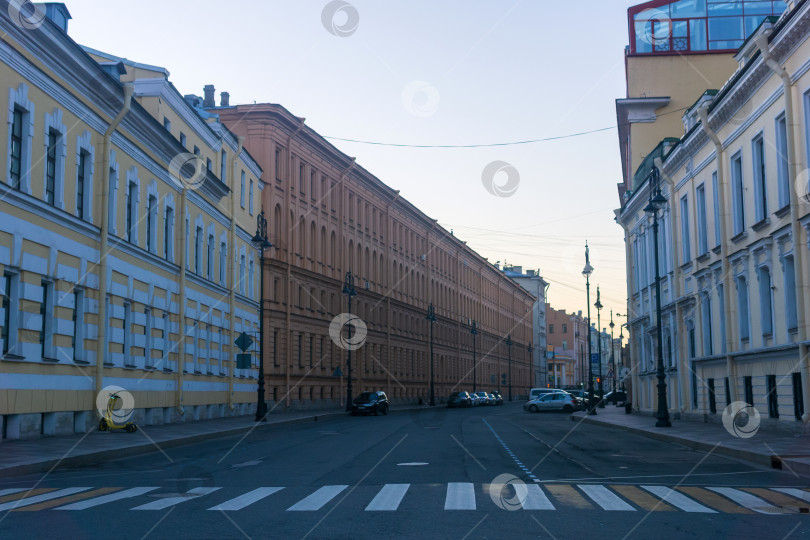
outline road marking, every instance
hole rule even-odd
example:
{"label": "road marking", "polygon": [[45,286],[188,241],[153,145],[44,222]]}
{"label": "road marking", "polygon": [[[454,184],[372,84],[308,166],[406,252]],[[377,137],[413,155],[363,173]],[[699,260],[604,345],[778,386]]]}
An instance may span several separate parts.
{"label": "road marking", "polygon": [[397,466],[425,466],[429,464],[426,462],[407,462],[405,463],[398,463]]}
{"label": "road marking", "polygon": [[648,485],[640,486],[663,500],[680,509],[686,512],[695,513],[717,513],[716,511],[698,503],[673,489],[664,486]]}
{"label": "road marking", "polygon": [[246,467],[258,465],[262,463],[262,460],[251,460],[253,461],[248,461],[241,463],[232,465],[231,468],[234,469],[238,469]]}
{"label": "road marking", "polygon": [[540,487],[534,484],[526,484],[527,493],[522,505],[524,510],[554,510],[556,509]]}
{"label": "road marking", "polygon": [[801,500],[764,488],[742,488],[743,490],[760,497],[765,500],[770,502],[779,507],[783,507],[794,510],[798,512],[800,508],[807,508],[807,505]]}
{"label": "road marking", "polygon": [[571,485],[559,484],[554,484],[550,485],[545,485],[546,489],[557,499],[566,505],[573,506],[582,509],[591,509],[594,507],[584,498]]}
{"label": "road marking", "polygon": [[78,501],[104,495],[112,492],[121,490],[123,488],[117,487],[109,487],[107,488],[101,488],[87,492],[75,494],[70,496],[48,501],[14,510],[15,511],[37,511],[51,508],[75,501]]}
{"label": "road marking", "polygon": [[208,508],[208,510],[233,511],[240,510],[266,497],[285,488],[282,487],[260,487],[244,494],[240,496],[236,497],[214,507]]}
{"label": "road marking", "polygon": [[367,511],[396,511],[398,507],[411,484],[385,484],[371,502],[365,509]]}
{"label": "road marking", "polygon": [[0,511],[10,510],[19,507],[26,506],[53,499],[62,497],[91,489],[90,487],[76,487],[74,488],[67,488],[49,492],[36,496],[24,498],[6,503],[0,505]]}
{"label": "road marking", "polygon": [[721,487],[708,487],[708,489],[725,496],[740,505],[763,514],[784,514],[780,509],[771,505],[762,499],[751,494],[733,488]]}
{"label": "road marking", "polygon": [[641,490],[637,487],[629,485],[610,485],[612,489],[631,501],[642,509],[649,511],[664,511],[669,512],[676,511],[676,509],[660,500],[655,498]]}
{"label": "road marking", "polygon": [[21,492],[26,491],[29,489],[27,488],[11,488],[9,489],[4,489],[0,490],[0,497],[7,495]]}
{"label": "road marking", "polygon": [[145,504],[131,509],[132,510],[161,510],[211,493],[222,488],[218,487],[199,487],[188,490],[185,495],[174,497],[168,497]]}
{"label": "road marking", "polygon": [[39,488],[35,489],[8,490],[16,493],[12,495],[7,495],[0,497],[0,503],[4,503],[10,501],[21,499],[27,497],[55,491],[56,488]]}
{"label": "road marking", "polygon": [[303,499],[294,505],[287,509],[287,511],[315,511],[320,509],[341,492],[347,488],[347,485],[332,485],[322,487],[307,497]]}
{"label": "road marking", "polygon": [[636,511],[636,509],[627,503],[603,485],[596,485],[582,484],[578,485],[579,489],[586,493],[590,498],[605,510],[612,511]]}
{"label": "road marking", "polygon": [[517,457],[490,425],[486,420],[487,419],[482,419],[487,426],[493,434],[498,442],[503,446],[507,453],[524,473],[528,476],[531,481],[536,482],[541,482]]}
{"label": "road marking", "polygon": [[798,489],[792,488],[772,488],[773,490],[790,495],[806,502],[810,502],[810,494],[806,491]]}
{"label": "road marking", "polygon": [[444,510],[476,510],[474,483],[448,483],[447,488],[445,504]]}
{"label": "road marking", "polygon": [[138,496],[160,488],[156,487],[135,487],[114,493],[91,499],[55,508],[54,510],[83,510],[111,502],[127,498]]}
{"label": "road marking", "polygon": [[753,514],[750,510],[734,504],[727,499],[700,487],[682,486],[676,489],[719,511],[724,513],[745,514]]}

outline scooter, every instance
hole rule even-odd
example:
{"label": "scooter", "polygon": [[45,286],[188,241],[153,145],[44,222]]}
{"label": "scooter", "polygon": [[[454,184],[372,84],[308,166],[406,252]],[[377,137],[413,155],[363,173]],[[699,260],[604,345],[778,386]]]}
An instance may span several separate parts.
{"label": "scooter", "polygon": [[114,429],[123,429],[127,432],[132,433],[136,431],[137,427],[135,423],[130,421],[127,421],[123,423],[117,423],[114,414],[116,402],[123,399],[115,393],[110,394],[106,411],[104,415],[99,422],[99,431],[106,431]]}

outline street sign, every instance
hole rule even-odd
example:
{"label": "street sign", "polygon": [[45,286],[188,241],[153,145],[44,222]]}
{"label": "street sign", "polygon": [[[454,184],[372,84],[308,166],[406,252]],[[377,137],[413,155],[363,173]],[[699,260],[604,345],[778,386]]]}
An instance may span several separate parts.
{"label": "street sign", "polygon": [[332,375],[334,376],[332,377],[342,377],[343,375],[343,373],[340,367],[338,365],[334,371]]}
{"label": "street sign", "polygon": [[252,355],[249,353],[243,353],[241,354],[237,354],[237,369],[251,369],[251,361]]}
{"label": "street sign", "polygon": [[253,344],[253,340],[247,333],[243,332],[235,339],[235,343],[240,350],[245,351]]}
{"label": "street sign", "polygon": [[590,359],[591,357],[591,364],[599,364],[599,354],[597,353],[592,353]]}

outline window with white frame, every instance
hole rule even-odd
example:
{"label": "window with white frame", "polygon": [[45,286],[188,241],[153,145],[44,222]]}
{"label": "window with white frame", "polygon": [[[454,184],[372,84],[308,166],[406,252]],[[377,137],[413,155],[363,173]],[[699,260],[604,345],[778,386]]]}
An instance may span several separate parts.
{"label": "window with white frame", "polygon": [[246,176],[245,171],[241,171],[241,181],[240,188],[241,186],[240,195],[240,206],[245,209],[245,200],[246,180]]}
{"label": "window with white frame", "polygon": [[689,222],[689,208],[687,195],[684,195],[680,201],[681,208],[682,242],[682,263],[685,264],[691,261],[691,242]]}
{"label": "window with white frame", "polygon": [[42,296],[40,304],[40,314],[41,322],[40,337],[41,355],[42,359],[54,359],[53,335],[54,333],[54,282],[49,279],[42,279],[41,284],[41,290]]}
{"label": "window with white frame", "polygon": [[726,346],[727,336],[726,322],[725,303],[724,291],[725,283],[718,283],[716,286],[718,305],[720,336],[720,343],[721,351],[724,355],[727,351],[727,344]]}
{"label": "window with white frame", "polygon": [[45,113],[45,172],[43,200],[48,204],[63,209],[64,205],[64,176],[66,152],[66,139],[65,134],[67,129],[62,122],[63,112],[59,109],[54,109],[53,114]]}
{"label": "window with white frame", "polygon": [[711,356],[713,353],[712,317],[712,306],[710,293],[707,292],[701,295],[701,317],[702,327],[703,349],[704,356]]}
{"label": "window with white frame", "polygon": [[732,203],[734,231],[735,236],[741,234],[745,229],[745,216],[744,193],[742,157],[738,152],[731,160]]}
{"label": "window with white frame", "polygon": [[214,256],[215,252],[215,237],[213,233],[209,233],[208,239],[207,252],[207,276],[209,280],[213,280],[214,274],[214,270],[215,260]]}
{"label": "window with white frame", "polygon": [[179,137],[180,144],[185,148],[187,147],[187,136],[182,132],[180,132]]}
{"label": "window with white frame", "polygon": [[20,290],[19,281],[19,274],[6,269],[4,272],[3,294],[2,301],[3,317],[2,334],[0,337],[2,340],[2,351],[3,355],[12,354],[14,353],[18,340],[17,340],[19,320],[19,294]]}
{"label": "window with white frame", "polygon": [[170,317],[169,312],[164,310],[163,315],[161,337],[162,337],[161,350],[161,356],[164,371],[169,371],[171,368],[169,361],[169,345],[170,323]]}
{"label": "window with white frame", "polygon": [[736,278],[738,313],[738,324],[740,340],[747,342],[750,338],[750,330],[748,282],[744,276],[740,276]]}
{"label": "window with white frame", "polygon": [[132,306],[130,301],[126,300],[124,303],[123,339],[123,352],[124,366],[133,367],[135,363],[132,353]]}
{"label": "window with white frame", "polygon": [[254,298],[254,262],[252,256],[249,262],[248,286],[248,294],[249,298]]}
{"label": "window with white frame", "polygon": [[88,153],[82,151],[78,154],[76,189],[76,216],[80,219],[85,219],[85,192],[87,188]]}
{"label": "window with white frame", "polygon": [[164,116],[163,120],[163,124],[164,128],[165,129],[170,132],[171,130],[171,122],[168,118]]}
{"label": "window with white frame", "polygon": [[81,135],[77,136],[76,145],[76,210],[75,215],[80,219],[92,222],[92,199],[94,166],[94,148],[91,142],[91,133],[85,130]]}
{"label": "window with white frame", "polygon": [[755,203],[755,219],[757,223],[766,219],[768,215],[767,204],[767,182],[765,166],[765,149],[763,136],[759,134],[752,142],[754,195]]}
{"label": "window with white frame", "polygon": [[22,82],[16,89],[9,89],[8,124],[8,145],[7,149],[8,165],[7,183],[14,189],[31,194],[31,185],[30,178],[32,146],[34,131],[35,104],[28,99],[28,86]]}
{"label": "window with white frame", "polygon": [[157,197],[150,194],[147,199],[147,219],[146,224],[147,228],[146,233],[146,250],[154,254],[156,252],[157,234]]}
{"label": "window with white frame", "polygon": [[85,294],[83,288],[74,288],[73,295],[74,304],[73,308],[71,340],[72,340],[73,358],[74,362],[85,362],[84,343],[84,338],[85,328],[84,319],[85,309],[84,303]]}
{"label": "window with white frame", "polygon": [[705,186],[702,184],[696,188],[696,212],[698,240],[698,252],[699,256],[706,254],[708,251],[708,238],[706,212]]}
{"label": "window with white frame", "polygon": [[251,178],[249,185],[249,205],[248,209],[250,215],[253,215],[254,188],[254,183],[252,179]]}
{"label": "window with white frame", "polygon": [[194,263],[194,270],[198,275],[202,275],[202,260],[203,238],[203,230],[202,226],[197,226],[195,233],[195,240]]}
{"label": "window with white frame", "polygon": [[787,137],[787,128],[785,115],[783,114],[776,118],[775,124],[776,146],[777,170],[778,194],[778,205],[780,209],[789,206],[790,202],[790,185],[788,156]]}
{"label": "window with white frame", "polygon": [[220,174],[220,178],[222,182],[227,183],[227,154],[225,150],[222,150],[221,153]]}
{"label": "window with white frame", "polygon": [[712,188],[713,202],[714,222],[715,246],[720,246],[721,240],[722,225],[720,219],[720,204],[717,172],[716,171],[712,173]]}
{"label": "window with white frame", "polygon": [[241,253],[240,257],[239,272],[239,292],[244,295],[245,291],[245,274],[246,270],[245,265],[246,267],[245,255]]}
{"label": "window with white frame", "polygon": [[128,183],[127,191],[126,210],[126,228],[127,240],[131,243],[137,244],[138,206],[139,194],[138,185],[135,181],[131,180]]}
{"label": "window with white frame", "polygon": [[760,307],[760,317],[763,337],[770,337],[773,333],[773,310],[772,283],[770,271],[769,267],[765,266],[761,266],[758,270],[759,293]]}
{"label": "window with white frame", "polygon": [[152,355],[152,351],[154,347],[152,331],[153,326],[152,311],[151,307],[147,306],[144,309],[144,316],[145,320],[144,325],[144,331],[145,367],[150,368],[154,368],[154,360]]}
{"label": "window with white frame", "polygon": [[225,241],[220,241],[219,266],[219,281],[220,285],[225,286],[226,284],[226,274],[227,270],[226,266],[227,262],[227,245]]}
{"label": "window with white frame", "polygon": [[797,316],[797,301],[795,277],[794,257],[792,255],[785,256],[782,260],[784,287],[785,309],[786,324],[788,332],[794,332],[798,329]]}
{"label": "window with white frame", "polygon": [[164,219],[164,244],[163,242],[164,250],[164,258],[168,261],[173,262],[174,258],[174,208],[167,204],[165,208]]}

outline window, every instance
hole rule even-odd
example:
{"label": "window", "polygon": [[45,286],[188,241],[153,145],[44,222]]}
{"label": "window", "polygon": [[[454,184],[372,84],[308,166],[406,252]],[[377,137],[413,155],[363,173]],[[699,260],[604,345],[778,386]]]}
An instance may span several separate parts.
{"label": "window", "polygon": [[174,210],[172,207],[167,206],[165,211],[164,224],[164,258],[168,261],[173,261],[173,245],[174,241],[173,234]]}
{"label": "window", "polygon": [[783,270],[784,282],[786,318],[787,328],[789,332],[794,332],[798,329],[797,316],[797,297],[796,292],[794,258],[791,256],[784,258]]}
{"label": "window", "polygon": [[50,129],[48,135],[48,141],[46,155],[46,171],[45,194],[45,202],[50,205],[54,206],[56,202],[55,195],[57,167],[57,145],[59,141],[60,135],[56,130]]}
{"label": "window", "polygon": [[182,132],[180,132],[179,137],[180,144],[185,148],[187,147],[187,139],[186,135]]}
{"label": "window", "polygon": [[741,341],[748,341],[750,337],[749,316],[749,310],[748,287],[745,277],[738,277],[737,282],[738,312],[738,319],[739,333]]}
{"label": "window", "polygon": [[128,299],[124,304],[124,310],[123,333],[124,338],[123,349],[124,365],[130,367],[134,366],[134,360],[132,356],[132,307],[131,303]]}
{"label": "window", "polygon": [[710,413],[716,414],[717,410],[716,403],[715,380],[716,379],[710,378],[707,381],[708,392],[709,406]]}
{"label": "window", "polygon": [[193,148],[193,154],[199,156],[200,154],[200,148],[195,145]]}
{"label": "window", "polygon": [[275,366],[279,366],[278,353],[278,331],[274,331],[273,334],[273,365]]}
{"label": "window", "polygon": [[249,262],[248,285],[248,294],[249,298],[254,298],[254,262],[251,257],[251,259]]}
{"label": "window", "polygon": [[17,332],[19,316],[19,274],[6,271],[4,273],[4,285],[2,301],[3,319],[2,333],[1,338],[3,342],[2,347],[2,351],[3,355],[10,353],[17,342]]}
{"label": "window", "polygon": [[762,333],[763,336],[768,337],[772,335],[773,331],[773,301],[771,287],[771,277],[769,267],[763,266],[758,270],[759,284],[760,302]]}
{"label": "window", "polygon": [[41,327],[39,340],[41,347],[41,354],[43,359],[53,359],[53,320],[54,308],[53,304],[54,296],[53,292],[54,288],[53,282],[49,280],[43,279],[41,283],[42,295],[40,306]]}
{"label": "window", "polygon": [[206,169],[209,173],[210,172],[212,171],[213,163],[211,159],[212,158],[206,158]]}
{"label": "window", "polygon": [[784,114],[776,119],[776,147],[777,169],[778,195],[778,202],[779,208],[784,208],[790,205],[790,185],[787,142],[787,128]]}
{"label": "window", "polygon": [[245,196],[246,180],[246,176],[244,171],[241,172],[240,195],[240,206],[245,209]]}
{"label": "window", "polygon": [[222,150],[221,153],[220,174],[220,178],[222,182],[226,182],[227,178],[227,154],[225,150]]}
{"label": "window", "polygon": [[302,352],[303,348],[303,337],[300,332],[298,335],[297,346],[298,344],[297,351],[298,367],[303,369],[303,356]]}
{"label": "window", "polygon": [[157,248],[156,244],[157,238],[156,239],[157,230],[156,232],[157,224],[157,198],[153,195],[149,195],[147,202],[147,219],[146,224],[147,228],[146,241],[146,250],[152,253],[155,253]]}
{"label": "window", "polygon": [[731,403],[731,399],[730,382],[728,377],[727,376],[724,380],[724,386],[725,394],[726,406],[730,405]]}
{"label": "window", "polygon": [[152,311],[150,307],[144,307],[144,314],[145,321],[144,326],[144,341],[145,363],[145,367],[150,368],[154,368],[154,363],[152,355],[153,344],[152,329]]}
{"label": "window", "polygon": [[171,122],[168,118],[164,116],[163,123],[164,128],[168,131],[171,131]]}
{"label": "window", "polygon": [[78,155],[76,193],[76,214],[79,219],[85,219],[85,209],[84,207],[85,199],[87,164],[88,153],[84,151],[80,151]]}
{"label": "window", "polygon": [[681,199],[680,204],[681,204],[682,244],[682,264],[685,264],[691,261],[691,242],[689,226],[689,213],[688,200],[685,194]]}
{"label": "window", "polygon": [[246,272],[245,263],[245,256],[243,253],[240,257],[239,278],[239,290],[240,294],[244,295],[245,291],[245,270]]}
{"label": "window", "polygon": [[774,418],[779,418],[777,387],[776,384],[776,375],[766,375],[767,397],[767,401],[769,417]]}
{"label": "window", "polygon": [[203,237],[203,229],[201,226],[197,226],[195,232],[195,240],[194,263],[194,270],[198,275],[202,275],[202,259]]}
{"label": "window", "polygon": [[563,334],[567,334],[567,324],[562,324],[562,332]]}
{"label": "window", "polygon": [[225,286],[226,282],[226,272],[227,250],[227,246],[225,242],[221,242],[220,246],[219,263],[219,279],[220,285]]}
{"label": "window", "polygon": [[13,111],[11,137],[10,170],[10,177],[12,187],[17,190],[21,189],[21,182],[23,166],[23,122],[28,120],[28,114],[19,107],[15,106]]}
{"label": "window", "polygon": [[277,181],[281,182],[282,159],[281,156],[281,149],[277,147],[275,150],[275,159],[274,163],[275,167],[275,177]]}
{"label": "window", "polygon": [[549,334],[553,334],[554,332],[554,326],[553,324],[549,324]]}
{"label": "window", "polygon": [[315,201],[316,197],[316,171],[313,169],[311,169],[310,174],[310,196],[312,201]]}
{"label": "window", "polygon": [[792,373],[793,402],[794,410],[794,416],[797,420],[801,420],[804,413],[803,392],[801,377],[801,373]]}
{"label": "window", "polygon": [[706,214],[705,188],[702,183],[696,190],[696,210],[698,241],[698,253],[700,257],[708,252],[708,240]]}
{"label": "window", "polygon": [[723,283],[719,283],[716,287],[717,293],[720,328],[721,351],[724,355],[727,351],[727,346],[726,339],[727,341],[726,322],[725,304],[724,289],[725,285]]}
{"label": "window", "polygon": [[720,203],[719,196],[717,172],[715,171],[712,175],[713,202],[714,220],[715,246],[719,247],[721,243],[721,232]]}
{"label": "window", "polygon": [[568,350],[567,345],[567,340],[563,340],[562,343],[562,349],[564,350]]}
{"label": "window", "polygon": [[744,393],[744,397],[745,401],[748,405],[753,407],[754,405],[753,391],[752,376],[743,376]]}
{"label": "window", "polygon": [[213,280],[214,272],[215,258],[214,260],[215,246],[215,238],[213,234],[209,234],[208,239],[208,244],[207,248],[208,250],[207,265],[208,263],[207,272],[207,276],[209,280]]}
{"label": "window", "polygon": [[765,162],[765,153],[763,136],[756,137],[752,143],[753,159],[753,175],[754,187],[755,209],[755,218],[756,222],[764,221],[768,216],[767,205],[767,192]]}
{"label": "window", "polygon": [[83,348],[85,326],[84,321],[84,290],[76,288],[73,294],[74,304],[72,320],[73,326],[73,330],[71,336],[74,362],[79,362],[84,361],[84,346]]}
{"label": "window", "polygon": [[309,351],[308,349],[309,357],[309,367],[312,368],[314,367],[313,359],[314,351],[314,340],[313,336],[310,335],[309,340]]}
{"label": "window", "polygon": [[299,167],[299,187],[300,195],[303,196],[304,194],[304,178],[305,164],[300,162]]}
{"label": "window", "polygon": [[735,236],[743,232],[745,228],[744,209],[744,195],[742,158],[739,154],[732,158],[731,166],[732,194],[733,199],[732,204],[733,213],[734,233]]}
{"label": "window", "polygon": [[709,293],[702,295],[701,310],[702,327],[703,347],[704,356],[711,356],[713,352],[712,319],[711,320],[712,315],[711,298]]}
{"label": "window", "polygon": [[254,183],[252,179],[251,178],[249,185],[249,214],[253,216],[253,209],[254,189],[253,191]]}
{"label": "window", "polygon": [[137,209],[138,187],[136,183],[131,181],[128,185],[127,198],[126,221],[126,228],[127,240],[132,243],[137,243]]}

